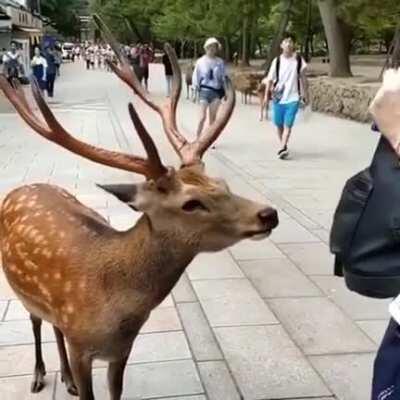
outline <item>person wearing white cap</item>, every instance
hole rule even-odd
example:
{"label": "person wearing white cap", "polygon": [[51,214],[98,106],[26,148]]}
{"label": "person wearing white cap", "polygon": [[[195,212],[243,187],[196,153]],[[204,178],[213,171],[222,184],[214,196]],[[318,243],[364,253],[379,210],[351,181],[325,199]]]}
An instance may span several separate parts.
{"label": "person wearing white cap", "polygon": [[226,74],[224,61],[216,55],[221,48],[221,45],[216,38],[208,38],[204,45],[205,55],[197,60],[193,74],[192,84],[195,90],[199,93],[200,108],[200,119],[197,131],[198,138],[202,133],[207,116],[207,111],[209,114],[209,123],[211,124],[215,121],[220,104],[221,99],[225,97],[225,80]]}

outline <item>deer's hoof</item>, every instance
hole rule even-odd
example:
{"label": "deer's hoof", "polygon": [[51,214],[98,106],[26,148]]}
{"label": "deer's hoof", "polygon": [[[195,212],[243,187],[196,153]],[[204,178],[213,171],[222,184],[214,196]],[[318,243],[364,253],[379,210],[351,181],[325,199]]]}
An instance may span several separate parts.
{"label": "deer's hoof", "polygon": [[46,370],[45,369],[44,364],[35,367],[34,376],[33,380],[31,384],[31,392],[33,393],[37,393],[41,391],[44,387],[45,385],[44,378],[46,374]]}
{"label": "deer's hoof", "polygon": [[44,382],[44,378],[42,375],[40,378],[36,378],[32,381],[31,388],[31,392],[34,393],[39,393],[44,387],[45,386]]}
{"label": "deer's hoof", "polygon": [[74,396],[78,396],[79,395],[77,386],[75,384],[73,380],[72,376],[64,376],[62,373],[61,377],[61,381],[66,384],[65,385],[68,393]]}

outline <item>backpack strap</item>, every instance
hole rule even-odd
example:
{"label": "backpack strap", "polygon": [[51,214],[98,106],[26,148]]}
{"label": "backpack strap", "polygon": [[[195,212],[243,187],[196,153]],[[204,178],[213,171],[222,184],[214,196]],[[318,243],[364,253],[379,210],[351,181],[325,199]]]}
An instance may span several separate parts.
{"label": "backpack strap", "polygon": [[279,55],[276,59],[276,66],[275,64],[276,70],[276,79],[274,83],[274,87],[276,87],[279,81],[280,71],[280,69],[281,59]]}
{"label": "backpack strap", "polygon": [[296,55],[297,61],[297,70],[298,88],[298,92],[301,97],[301,83],[300,79],[301,77],[302,59],[301,55],[297,53]]}

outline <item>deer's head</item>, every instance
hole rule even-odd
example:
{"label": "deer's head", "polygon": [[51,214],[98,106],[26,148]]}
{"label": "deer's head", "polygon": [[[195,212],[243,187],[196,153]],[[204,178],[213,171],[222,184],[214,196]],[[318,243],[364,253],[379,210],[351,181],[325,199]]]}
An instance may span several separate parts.
{"label": "deer's head", "polygon": [[228,78],[226,82],[226,99],[215,122],[205,130],[201,137],[192,142],[187,141],[177,128],[176,113],[182,85],[181,72],[175,52],[168,44],[164,47],[170,59],[174,75],[171,96],[163,106],[156,103],[148,97],[112,35],[99,17],[95,16],[95,20],[119,59],[119,65],[109,64],[116,75],[132,88],[136,95],[151,108],[160,115],[166,135],[181,160],[181,167],[177,170],[163,165],[154,142],[141,121],[133,105],[129,103],[129,112],[133,123],[147,153],[147,159],[98,148],[76,139],[65,130],[57,120],[43,98],[36,82],[32,82],[33,95],[44,119],[45,123],[31,109],[22,89],[16,84],[13,88],[4,77],[0,77],[0,87],[24,120],[37,132],[44,137],[79,155],[105,165],[140,174],[146,176],[146,181],[140,184],[110,185],[100,187],[114,195],[131,207],[146,214],[150,220],[154,231],[165,231],[172,230],[191,240],[196,239],[200,251],[216,251],[231,245],[245,238],[262,238],[268,236],[278,224],[277,212],[271,207],[242,198],[232,193],[225,181],[209,177],[206,173],[202,161],[204,153],[220,135],[231,117],[235,104],[235,92]]}

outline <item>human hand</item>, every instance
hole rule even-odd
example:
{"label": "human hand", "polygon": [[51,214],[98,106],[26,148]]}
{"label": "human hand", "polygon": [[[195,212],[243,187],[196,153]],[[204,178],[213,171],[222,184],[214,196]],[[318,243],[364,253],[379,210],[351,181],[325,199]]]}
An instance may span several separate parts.
{"label": "human hand", "polygon": [[370,112],[381,132],[391,144],[395,151],[400,155],[400,114],[398,110],[400,110],[400,70],[390,69],[385,72],[382,86],[378,91],[370,106]]}

